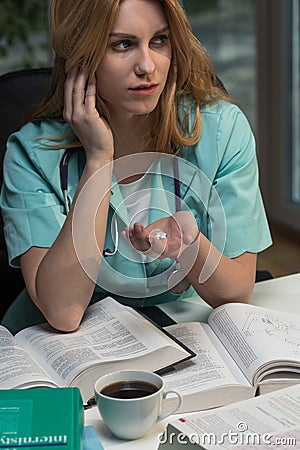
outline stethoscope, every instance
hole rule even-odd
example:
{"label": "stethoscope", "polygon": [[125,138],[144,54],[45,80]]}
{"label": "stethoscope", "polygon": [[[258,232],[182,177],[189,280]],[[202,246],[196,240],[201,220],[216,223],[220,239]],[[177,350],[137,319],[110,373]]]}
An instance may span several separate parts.
{"label": "stethoscope", "polygon": [[[83,148],[81,147],[75,147],[73,148],[67,148],[62,157],[60,163],[60,185],[64,200],[65,211],[68,215],[70,209],[68,195],[68,166],[70,158],[77,152]],[[178,295],[183,293],[189,288],[191,284],[184,275],[184,272],[179,263],[176,261],[175,268],[168,276],[168,290],[173,294]],[[176,212],[180,211],[181,208],[179,173],[178,158],[174,157],[173,162],[175,203]],[[114,250],[106,249],[103,250],[103,257],[113,256],[117,253],[119,245],[119,236],[117,220],[115,218],[114,223]]]}

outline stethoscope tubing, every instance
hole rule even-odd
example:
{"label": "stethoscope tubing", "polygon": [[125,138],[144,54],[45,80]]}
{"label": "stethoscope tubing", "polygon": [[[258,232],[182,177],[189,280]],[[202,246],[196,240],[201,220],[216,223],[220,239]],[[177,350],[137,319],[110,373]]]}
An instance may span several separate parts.
{"label": "stethoscope tubing", "polygon": [[[62,157],[60,163],[60,183],[63,196],[66,213],[68,214],[70,209],[68,195],[68,169],[69,161],[73,154],[82,149],[81,147],[75,147],[73,148],[67,148]],[[175,285],[172,279],[180,278],[183,269],[180,268],[178,263],[176,263],[176,269],[168,276],[168,288],[170,292],[176,295],[183,293],[189,288],[190,284],[185,277]],[[181,210],[180,188],[178,158],[174,157],[173,163],[174,179],[175,206],[176,212]],[[117,220],[118,219],[114,218],[114,247],[113,251],[108,248],[103,250],[103,256],[106,257],[113,256],[117,253],[119,245],[119,236]]]}

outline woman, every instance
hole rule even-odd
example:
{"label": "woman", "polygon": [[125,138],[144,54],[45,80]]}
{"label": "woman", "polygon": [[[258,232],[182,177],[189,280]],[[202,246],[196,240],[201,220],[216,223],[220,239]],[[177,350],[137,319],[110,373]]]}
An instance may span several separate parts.
{"label": "woman", "polygon": [[[26,289],[16,300],[2,321],[14,332],[25,326],[46,320],[57,330],[70,331],[77,330],[88,304],[111,294],[122,303],[140,306],[175,300],[191,285],[187,295],[194,290],[213,307],[226,302],[249,302],[255,278],[256,253],[270,245],[271,240],[258,186],[254,139],[246,118],[217,84],[213,65],[201,45],[194,37],[184,12],[175,0],[80,0],[71,2],[52,0],[50,12],[52,43],[55,56],[51,86],[45,100],[36,108],[27,124],[9,139],[5,162],[1,203],[5,224],[5,232],[11,264],[22,268]],[[61,190],[59,164],[66,148],[77,148],[69,161],[67,194]]]}

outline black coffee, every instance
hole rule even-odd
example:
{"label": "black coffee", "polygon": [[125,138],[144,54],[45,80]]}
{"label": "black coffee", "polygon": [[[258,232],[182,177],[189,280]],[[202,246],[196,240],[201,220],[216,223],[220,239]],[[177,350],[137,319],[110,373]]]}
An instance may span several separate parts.
{"label": "black coffee", "polygon": [[141,381],[124,381],[111,384],[107,386],[101,390],[101,394],[111,397],[121,399],[129,399],[145,397],[150,395],[158,391],[159,389],[158,387],[150,383]]}

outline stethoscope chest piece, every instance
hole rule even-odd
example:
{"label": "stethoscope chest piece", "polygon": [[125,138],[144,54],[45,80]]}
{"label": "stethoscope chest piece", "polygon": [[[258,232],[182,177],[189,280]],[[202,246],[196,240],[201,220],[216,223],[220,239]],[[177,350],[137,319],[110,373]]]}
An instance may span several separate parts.
{"label": "stethoscope chest piece", "polygon": [[185,275],[185,271],[181,268],[179,264],[177,262],[176,267],[176,269],[169,275],[167,283],[168,285],[168,289],[172,294],[177,295],[181,294],[188,290],[188,289],[191,285],[191,284],[188,280]]}

